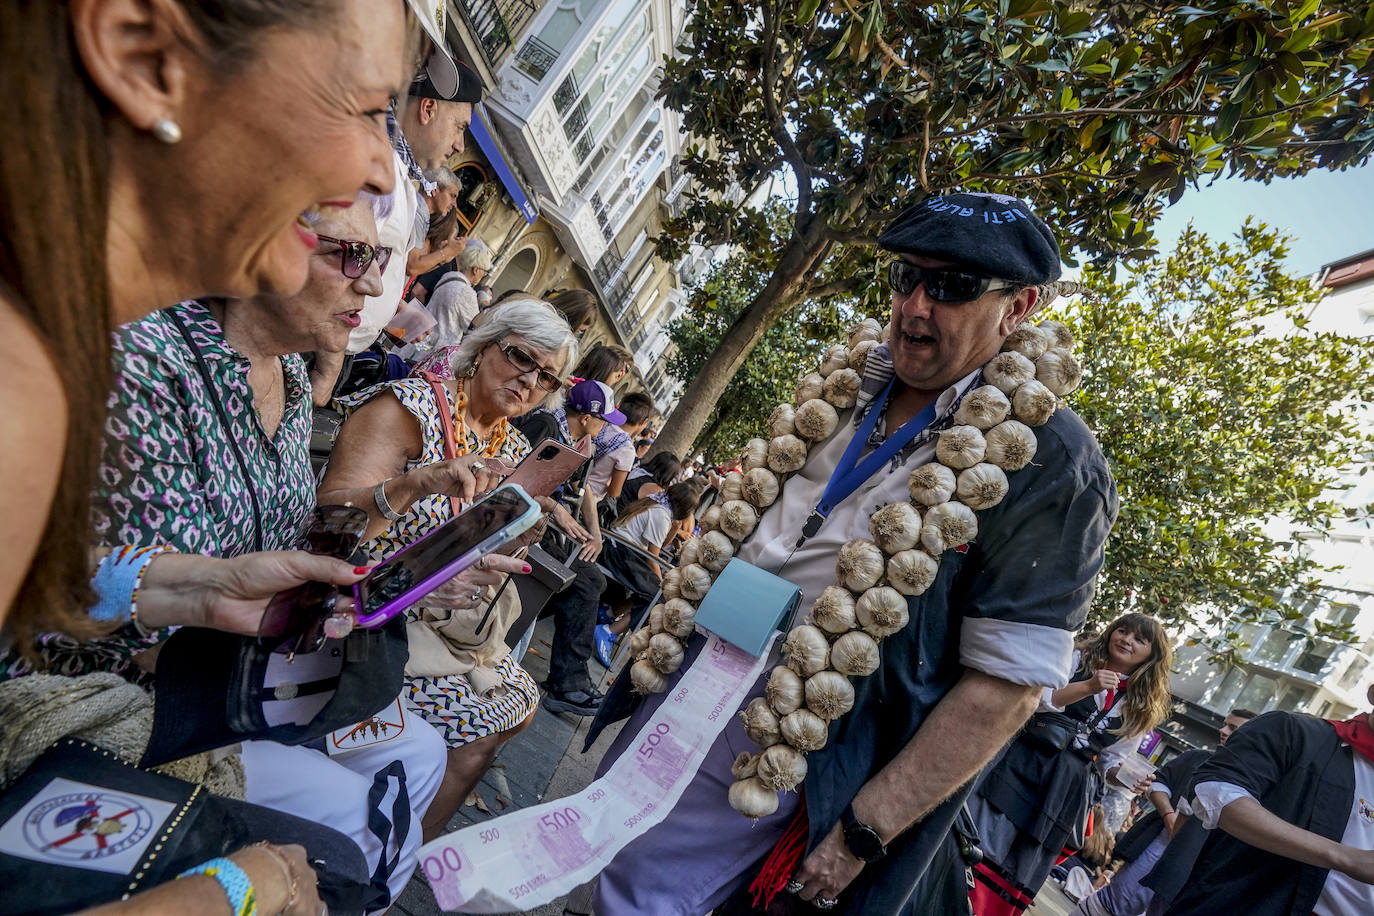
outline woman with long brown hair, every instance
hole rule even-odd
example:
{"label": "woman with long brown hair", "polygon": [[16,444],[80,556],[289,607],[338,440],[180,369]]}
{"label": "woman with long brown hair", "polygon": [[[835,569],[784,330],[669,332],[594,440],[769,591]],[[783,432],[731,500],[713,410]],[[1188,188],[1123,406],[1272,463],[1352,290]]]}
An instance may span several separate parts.
{"label": "woman with long brown hair", "polygon": [[1134,752],[1142,737],[1169,717],[1172,647],[1160,621],[1149,615],[1131,612],[1115,620],[1097,636],[1081,643],[1075,654],[1075,674],[1064,688],[1046,689],[1039,708],[1018,738],[982,773],[968,804],[976,823],[984,858],[974,869],[975,887],[970,896],[975,916],[1012,916],[1026,910],[1064,847],[1082,843],[1079,833],[1088,811]]}

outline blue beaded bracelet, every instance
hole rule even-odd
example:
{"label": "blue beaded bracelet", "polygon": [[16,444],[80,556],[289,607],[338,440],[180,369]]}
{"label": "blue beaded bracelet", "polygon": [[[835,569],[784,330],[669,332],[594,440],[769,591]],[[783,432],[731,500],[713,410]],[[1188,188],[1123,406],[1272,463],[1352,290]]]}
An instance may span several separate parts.
{"label": "blue beaded bracelet", "polygon": [[235,916],[255,916],[257,909],[255,889],[247,874],[234,862],[226,858],[216,858],[181,873],[178,878],[202,874],[212,878],[219,883],[226,895],[232,912]]}
{"label": "blue beaded bracelet", "polygon": [[159,545],[140,548],[127,546],[115,548],[99,562],[91,583],[98,596],[98,603],[87,611],[93,619],[104,622],[117,623],[127,621],[137,621],[137,599],[139,587],[149,565],[160,554],[175,551],[170,546]]}

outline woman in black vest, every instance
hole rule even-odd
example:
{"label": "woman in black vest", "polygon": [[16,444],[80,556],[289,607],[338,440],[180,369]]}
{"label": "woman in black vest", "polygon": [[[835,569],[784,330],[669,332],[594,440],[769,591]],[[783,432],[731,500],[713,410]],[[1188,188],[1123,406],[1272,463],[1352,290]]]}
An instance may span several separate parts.
{"label": "woman in black vest", "polygon": [[1117,619],[1099,636],[1081,645],[1075,658],[1076,673],[1066,687],[1046,690],[1039,709],[1021,734],[983,774],[969,802],[980,835],[984,861],[974,868],[975,886],[969,895],[975,916],[1013,916],[1027,909],[1065,845],[1081,846],[1085,816],[1122,760],[1132,755],[1141,737],[1169,716],[1171,645],[1160,623],[1149,615],[1134,613]]}

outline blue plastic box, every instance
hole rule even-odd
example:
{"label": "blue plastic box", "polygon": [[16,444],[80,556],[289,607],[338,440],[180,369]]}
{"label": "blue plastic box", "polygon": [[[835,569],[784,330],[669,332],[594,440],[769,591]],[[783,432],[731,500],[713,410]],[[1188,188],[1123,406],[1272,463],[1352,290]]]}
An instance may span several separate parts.
{"label": "blue plastic box", "polygon": [[698,608],[695,623],[755,657],[761,656],[768,644],[772,633],[792,614],[800,601],[800,589],[788,581],[737,558],[732,558],[713,584]]}

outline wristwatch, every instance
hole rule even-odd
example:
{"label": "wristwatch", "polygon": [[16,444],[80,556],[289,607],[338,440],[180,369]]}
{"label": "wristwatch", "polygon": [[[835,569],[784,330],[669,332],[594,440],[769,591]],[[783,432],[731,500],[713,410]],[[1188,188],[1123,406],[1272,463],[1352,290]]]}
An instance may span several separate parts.
{"label": "wristwatch", "polygon": [[876,862],[884,857],[887,851],[878,833],[871,827],[859,821],[854,812],[851,804],[845,808],[841,816],[841,824],[845,844],[853,856],[866,863]]}

